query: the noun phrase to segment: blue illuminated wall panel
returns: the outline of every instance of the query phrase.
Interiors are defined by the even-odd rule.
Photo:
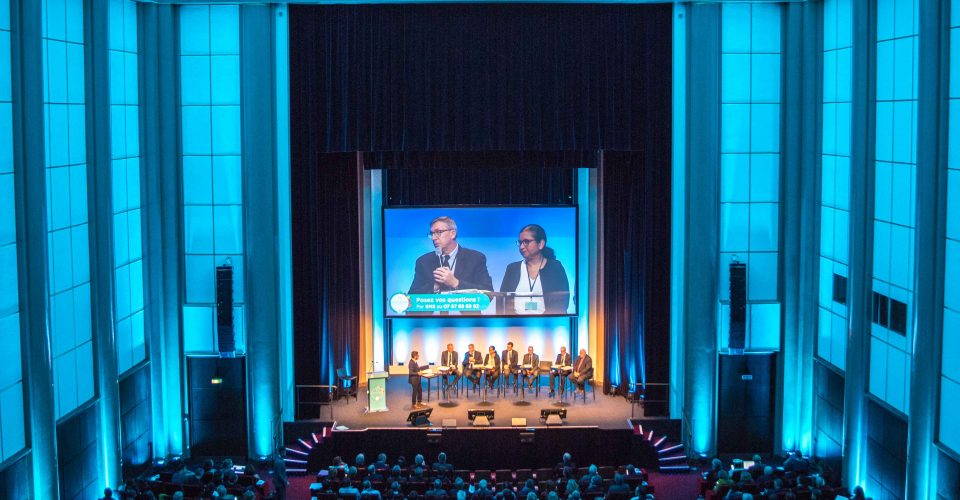
[[[234,287],[236,346],[238,351],[243,351],[243,313],[244,295],[242,211],[242,183],[240,99],[239,7],[234,5],[186,5],[180,7],[180,69],[182,128],[181,145],[183,177],[183,202],[185,301],[183,312],[184,324],[184,347],[186,352],[207,352],[216,350],[215,317],[215,268],[230,261],[234,268]]]
[[[60,418],[94,397],[94,374],[91,314],[87,198],[87,170],[86,153],[83,12],[84,0],[44,0],[42,4],[43,92],[46,154],[47,214],[49,315],[55,397],[55,415]]]
[[[741,4],[725,3],[722,8],[721,142],[720,301],[720,347],[726,349],[729,320],[729,263],[735,258],[747,265],[747,326],[746,349],[751,350],[777,350],[780,346],[780,306],[778,294],[779,258],[780,112],[781,38],[780,7],[775,4]]]
[[[118,373],[122,374],[146,358],[144,307],[142,224],[140,186],[139,119],[137,22],[136,3],[132,0],[110,0],[108,15],[109,30],[108,47],[109,57],[112,181],[115,306],[115,332]]]
[[[954,422],[955,416],[960,414],[960,364],[955,361],[960,358],[960,121],[960,45],[960,1],[954,0],[951,5],[950,36],[949,129],[947,176],[947,209],[944,302],[943,333],[940,398],[939,441],[960,455],[960,431]]]
[[[877,4],[876,81],[876,122],[874,208],[874,239],[872,280],[873,302],[873,316],[871,326],[869,391],[898,411],[908,413],[910,368],[912,360],[913,316],[914,303],[916,174],[917,91],[918,72],[917,61],[919,8],[917,0],[879,0]]]
[[[10,0],[0,0],[0,269],[5,270],[0,276],[0,361],[0,418],[0,464],[25,447],[25,431],[19,312],[15,195],[14,188],[13,139],[12,131],[11,46]]]
[[[819,310],[817,354],[821,359],[840,369],[845,369],[847,344],[848,316],[847,286],[849,275],[851,106],[852,102],[852,0],[825,0],[823,7],[823,85],[820,213],[821,217],[819,277]]]

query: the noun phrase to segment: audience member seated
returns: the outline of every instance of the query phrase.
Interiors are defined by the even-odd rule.
[[[429,490],[427,490],[425,496],[429,499],[441,499],[447,497],[447,491],[442,488],[442,481],[438,478],[433,481],[432,485],[433,487]]]
[[[446,474],[452,473],[454,469],[452,464],[447,463],[447,456],[445,452],[440,452],[437,458],[437,462],[433,464],[433,471],[437,473]]]
[[[625,483],[625,479],[622,473],[616,473],[614,476],[613,481],[607,491],[608,495],[613,494],[629,494],[630,490],[629,486]]]
[[[577,482],[573,479],[569,479],[566,483],[564,494],[565,497],[569,498],[571,494],[575,492],[579,493],[579,486]]]
[[[571,478],[575,474],[577,469],[576,464],[572,459],[572,456],[568,453],[563,453],[562,460],[555,468],[555,473],[558,477],[567,478]]]
[[[588,472],[582,476],[579,480],[579,486],[583,489],[587,488],[594,477],[599,477],[597,465],[591,464],[588,469]]]
[[[518,496],[523,498],[527,497],[531,493],[536,496],[537,492],[536,483],[532,478],[528,478],[525,482],[523,487],[518,491]]]
[[[754,478],[757,479],[763,475],[765,466],[760,455],[756,454],[752,457],[753,464],[747,469]]]
[[[338,491],[338,496],[345,498],[352,498],[357,499],[360,495],[360,491],[354,486],[352,482],[348,479],[344,484]]]
[[[712,484],[716,483],[719,478],[719,473],[721,470],[725,470],[723,463],[719,458],[714,458],[711,462],[711,468],[707,475],[706,480],[708,483]]]
[[[113,493],[112,489],[108,487],[104,489],[103,496],[100,500],[113,500]]]
[[[200,480],[194,472],[188,469],[185,463],[181,462],[175,462],[175,468],[180,468],[172,475],[171,482],[179,484],[199,484]]]
[[[375,464],[371,464],[367,469],[367,473],[365,479],[371,482],[382,482],[384,479],[384,477],[377,468]]]
[[[590,498],[603,497],[605,492],[602,481],[601,477],[598,475],[596,475],[591,478],[589,483],[583,494],[584,498]]]
[[[783,466],[784,470],[797,473],[798,475],[805,474],[809,471],[810,467],[809,461],[803,457],[801,451],[797,450],[793,455],[784,462]]]
[[[387,494],[383,496],[385,499],[394,500],[398,500],[406,498],[399,482],[393,481],[390,486],[390,490]]]
[[[374,489],[370,480],[365,480],[362,485],[363,489],[360,493],[360,498],[363,500],[381,500],[381,494],[378,490]]]
[[[736,484],[729,477],[729,473],[725,470],[720,470],[718,473],[718,478],[713,489],[714,493],[716,493],[718,497],[723,498]]]
[[[377,461],[373,465],[377,471],[384,471],[389,469],[390,467],[387,461],[387,456],[384,452],[377,455]]]

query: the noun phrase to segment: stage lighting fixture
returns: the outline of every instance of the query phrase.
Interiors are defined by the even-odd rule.
[[[426,408],[424,409],[416,410],[409,413],[406,420],[414,426],[419,426],[430,425],[429,418],[434,408]]]
[[[546,425],[561,425],[567,416],[567,412],[566,408],[548,408],[540,410],[540,420],[545,422]]]
[[[467,417],[473,424],[473,426],[483,427],[490,426],[490,421],[494,420],[494,410],[490,409],[469,409],[467,413]]]

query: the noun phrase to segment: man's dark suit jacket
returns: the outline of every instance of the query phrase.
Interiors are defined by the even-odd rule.
[[[512,370],[519,365],[519,352],[515,350],[510,351],[504,350],[501,355],[501,361],[503,365],[507,368]]]
[[[441,352],[440,366],[447,366],[456,365],[459,360],[459,357],[457,351],[450,352],[445,350]]]
[[[501,361],[499,356],[494,352],[492,363],[495,370],[498,371],[501,369]],[[491,365],[490,355],[492,355],[488,353],[484,358],[483,363],[485,367]]]
[[[589,355],[585,355],[581,364],[578,371],[578,364],[581,362],[579,356],[573,363],[573,370],[579,372],[580,375],[589,378],[591,378],[593,374],[592,360]]]
[[[412,384],[416,384],[420,382],[420,371],[428,368],[428,365],[419,365],[417,361],[410,359],[408,366],[408,381]]]
[[[522,364],[528,364],[532,366],[532,371],[539,374],[539,362],[540,362],[538,354],[533,354],[525,353],[522,359]]]
[[[493,290],[492,279],[487,269],[486,258],[484,254],[478,251],[466,248],[460,244],[455,263],[454,274],[460,283],[457,289],[464,289]],[[438,268],[440,263],[436,252],[429,252],[418,258],[415,265],[415,276],[408,292],[410,294],[427,294],[434,293],[434,284],[433,271]]]
[[[554,366],[563,366],[570,365],[572,360],[571,361],[570,353],[566,353],[564,354],[558,354],[555,361]]]
[[[481,365],[483,362],[483,358],[479,351],[475,350],[474,353],[472,362],[476,365]],[[462,365],[465,367],[470,364],[471,360],[469,351],[467,351],[463,359]]]

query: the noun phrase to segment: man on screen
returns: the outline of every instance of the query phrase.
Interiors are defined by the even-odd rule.
[[[487,268],[486,257],[483,253],[459,245],[457,239],[457,226],[454,220],[446,216],[441,216],[431,221],[429,234],[435,250],[418,258],[416,262],[414,279],[407,294],[427,294],[448,291],[473,289],[489,291],[493,289],[492,280]]]

